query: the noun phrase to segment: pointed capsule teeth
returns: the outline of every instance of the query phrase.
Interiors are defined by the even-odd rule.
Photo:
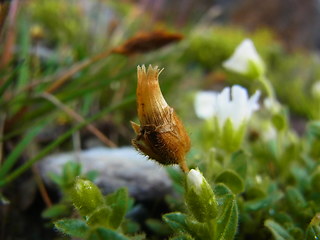
[[[138,76],[137,96],[138,116],[139,120],[142,125],[149,124],[154,124],[158,125],[163,124],[170,107],[169,107],[164,98],[161,91],[158,80],[158,76],[163,69],[161,71],[157,66],[153,68],[150,64],[147,71],[145,65],[141,65],[143,66],[137,68],[138,72],[137,76]]]

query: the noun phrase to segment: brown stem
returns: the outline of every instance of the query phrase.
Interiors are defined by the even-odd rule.
[[[179,164],[179,165],[181,169],[184,173],[188,173],[190,171],[188,166],[187,165],[185,159],[183,162],[182,160]]]
[[[40,193],[47,207],[51,207],[52,206],[52,202],[49,196],[45,186],[39,173],[39,171],[36,165],[33,165],[32,168],[32,170],[34,174],[34,178],[38,187]]]
[[[72,109],[64,104],[58,99],[54,96],[48,93],[45,92],[41,94],[41,96],[51,102],[55,105],[61,109],[74,119],[80,123],[84,123],[85,121],[85,119],[80,115]],[[99,130],[94,126],[91,124],[89,124],[85,127],[92,133],[105,144],[110,147],[114,148],[118,146],[109,139]]]
[[[69,69],[68,69],[60,75],[60,77],[49,86],[46,91],[47,93],[51,93],[57,90],[58,89],[75,74],[80,71],[84,69],[93,63],[94,63],[105,58],[111,54],[111,51],[107,50],[107,51],[100,53],[89,58],[81,62],[75,64]]]
[[[12,58],[13,48],[15,43],[16,33],[16,21],[19,3],[19,0],[12,0],[10,6],[8,18],[8,26],[6,34],[6,37],[4,41],[4,45],[1,59],[0,60],[0,67],[1,69],[7,65],[11,60]]]

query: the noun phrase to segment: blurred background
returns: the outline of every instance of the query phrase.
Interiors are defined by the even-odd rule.
[[[245,81],[244,77],[223,70],[221,63],[229,57],[240,42],[246,38],[251,38],[267,66],[267,74],[274,86],[279,100],[291,109],[291,123],[298,134],[303,134],[306,120],[319,119],[319,108],[312,87],[320,78],[320,0],[271,0],[262,2],[258,0],[131,0],[0,0],[0,157],[1,216],[0,227],[0,239],[64,239],[53,228],[51,222],[55,217],[70,214],[70,209],[59,209],[59,214],[43,211],[61,200],[61,192],[51,185],[53,181],[63,188],[74,175],[81,174],[78,165],[67,166],[60,177],[47,173],[62,165],[50,166],[50,154],[73,153],[64,158],[71,160],[76,152],[81,154],[89,149],[100,147],[116,148],[129,145],[134,135],[129,121],[137,121],[135,97],[137,64],[156,65],[165,69],[160,76],[161,89],[169,105],[174,107],[185,123],[192,139],[196,139],[199,122],[192,110],[194,95],[198,90],[220,90],[226,85],[240,84],[248,88],[251,93],[257,88],[256,82]],[[159,228],[158,222],[147,219],[159,219],[162,213],[179,206],[168,192],[172,187],[170,181],[158,180],[164,186],[171,185],[159,194],[156,190],[148,199],[138,198],[142,194],[129,191],[137,203],[131,214],[140,227],[131,231],[146,231],[150,239],[165,239],[169,230]],[[104,191],[109,192],[119,185],[110,185]],[[198,152],[193,150],[190,159],[196,159]],[[96,161],[91,159],[88,164],[94,165]],[[153,184],[150,189],[157,188]],[[91,171],[91,177],[96,178]]]

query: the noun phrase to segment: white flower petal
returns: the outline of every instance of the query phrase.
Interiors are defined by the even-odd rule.
[[[252,40],[248,39],[245,39],[235,50],[235,51],[232,56],[223,63],[223,65],[226,69],[242,74],[248,74],[250,69],[249,68],[249,62],[252,62],[258,69],[262,69],[264,68],[264,64],[262,60],[257,52]]]
[[[201,186],[204,180],[203,176],[198,170],[192,169],[191,169],[188,174],[187,177],[187,184],[190,186],[196,187],[194,188],[198,191],[202,190],[201,189]]]
[[[201,91],[203,92],[198,92],[195,98],[194,106],[197,117],[201,118],[202,119],[207,119],[213,117],[215,109],[215,105],[217,94],[216,92],[212,91]]]
[[[196,97],[195,102],[195,108],[197,116],[201,118],[207,119],[215,116],[221,129],[229,118],[230,119],[235,129],[239,128],[244,122],[249,120],[253,112],[259,109],[259,103],[260,91],[256,91],[250,98],[246,89],[239,85],[234,85],[231,89],[228,87],[224,88],[221,93],[217,93],[212,91],[204,92],[199,92]]]

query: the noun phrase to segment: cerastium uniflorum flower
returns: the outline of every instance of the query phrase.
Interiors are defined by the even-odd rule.
[[[157,66],[153,67],[150,64],[147,70],[144,65],[137,67],[137,75],[138,79],[137,90],[137,102],[138,118],[140,122],[140,126],[132,121],[131,124],[137,136],[132,141],[133,146],[142,153],[161,164],[165,165],[178,164],[184,172],[189,171],[185,161],[185,156],[190,148],[190,139],[181,121],[176,114],[173,108],[168,105],[162,94],[158,81],[158,77],[162,70],[160,70]]]

